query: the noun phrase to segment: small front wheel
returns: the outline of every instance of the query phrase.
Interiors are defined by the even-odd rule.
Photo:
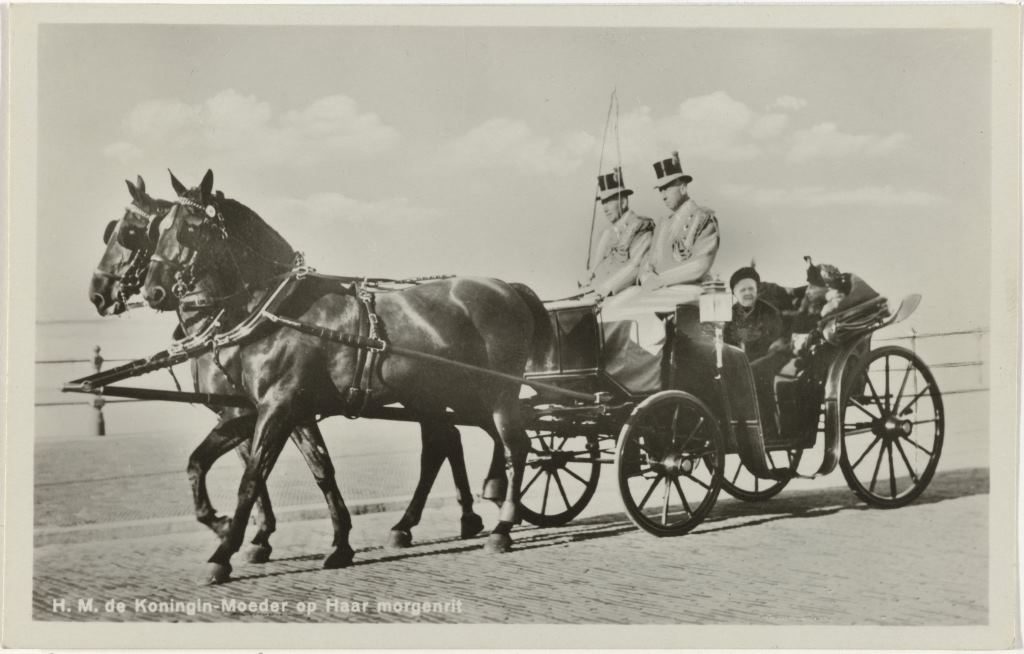
[[[716,419],[707,406],[696,397],[682,391],[664,391],[649,397],[636,407],[622,428],[618,441],[616,466],[621,496],[628,516],[638,527],[657,536],[677,536],[687,533],[703,521],[715,503],[723,482],[724,441]]]
[[[530,431],[531,449],[527,459],[520,502],[520,513],[525,520],[539,527],[554,527],[566,524],[582,512],[593,496],[597,488],[600,476],[600,442],[598,436],[591,434],[584,435],[564,434],[545,430]]]

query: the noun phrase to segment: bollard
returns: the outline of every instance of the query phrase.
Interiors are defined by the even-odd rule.
[[[91,403],[94,409],[95,423],[95,435],[100,436],[105,436],[105,419],[103,413],[103,407],[105,404],[105,399],[101,396],[96,396]],[[104,360],[101,354],[101,347],[97,344],[94,348],[94,353],[93,362],[96,373],[101,371]]]

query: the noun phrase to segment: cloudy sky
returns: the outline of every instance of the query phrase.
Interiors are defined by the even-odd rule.
[[[101,251],[101,231],[129,200],[123,181],[143,174],[151,193],[169,198],[168,166],[189,186],[212,167],[217,188],[254,208],[325,273],[399,276],[451,273],[492,276],[529,283],[545,298],[570,294],[586,259],[594,187],[603,142],[605,169],[621,161],[638,212],[657,217],[667,213],[653,188],[652,162],[677,149],[693,180],[691,195],[719,215],[723,241],[715,269],[723,278],[755,257],[764,278],[795,285],[803,280],[803,254],[859,273],[886,295],[926,294],[915,324],[919,331],[986,324],[990,195],[990,50],[986,32],[965,30],[728,30],[692,29],[109,26],[48,25],[39,32],[39,227],[39,319],[92,317],[85,287]],[[612,90],[619,100],[617,137],[603,138]]]

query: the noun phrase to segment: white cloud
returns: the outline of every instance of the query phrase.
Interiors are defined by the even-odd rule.
[[[678,149],[685,168],[688,162],[697,159],[729,162],[751,160],[761,156],[771,141],[782,136],[788,124],[788,116],[777,113],[759,113],[724,92],[719,92],[688,99],[681,103],[674,113],[660,117],[654,116],[650,108],[643,106],[626,113],[620,120],[620,133],[624,160],[634,163],[648,163]]]
[[[793,136],[793,144],[787,155],[789,161],[800,162],[823,158],[840,158],[853,155],[877,156],[888,154],[902,146],[908,139],[907,135],[899,132],[887,135],[865,134],[859,135],[844,133],[833,123],[821,123],[811,128],[797,131]]]
[[[288,224],[290,228],[298,230],[313,227],[319,229],[333,225],[350,227],[356,225],[362,227],[407,225],[420,223],[436,219],[442,214],[439,210],[413,206],[407,198],[392,198],[376,201],[357,200],[339,193],[328,192],[313,194],[304,198],[284,197],[271,197],[259,202],[262,211],[276,224]]]
[[[142,150],[133,144],[123,141],[119,141],[106,146],[103,150],[103,155],[122,163],[127,163],[138,160],[142,157]]]
[[[798,111],[806,106],[807,102],[805,99],[799,98],[789,95],[785,95],[777,98],[768,108],[769,110],[776,109],[780,109],[792,111]]]
[[[394,150],[400,139],[398,131],[385,123],[374,113],[361,111],[354,100],[340,94],[319,99],[303,108],[278,113],[268,102],[228,89],[200,103],[192,105],[173,100],[157,100],[144,102],[130,111],[124,121],[130,141],[112,144],[103,151],[108,157],[121,158],[128,154],[161,153],[199,150],[200,154],[217,156],[233,164],[250,165],[308,165],[360,156],[371,156]]]
[[[511,167],[523,173],[564,175],[574,172],[593,151],[597,142],[594,137],[583,131],[572,132],[553,138],[537,134],[523,121],[504,118],[495,118],[476,126],[443,147],[440,153],[440,160],[446,164],[475,168],[488,168]]]
[[[944,201],[942,197],[924,191],[909,189],[898,189],[891,186],[867,186],[854,189],[839,189],[816,186],[809,186],[789,188],[767,188],[744,185],[726,184],[721,187],[721,192],[727,196],[737,198],[754,205],[765,207],[781,207],[820,208],[832,206],[873,207],[926,207],[935,206]]]

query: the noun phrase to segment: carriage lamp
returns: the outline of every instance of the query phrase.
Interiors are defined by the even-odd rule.
[[[702,291],[699,302],[700,312],[700,319],[702,323],[713,323],[715,331],[716,368],[721,369],[723,365],[724,333],[724,324],[732,320],[732,295],[723,281],[716,276],[714,280],[708,280],[702,284]]]

